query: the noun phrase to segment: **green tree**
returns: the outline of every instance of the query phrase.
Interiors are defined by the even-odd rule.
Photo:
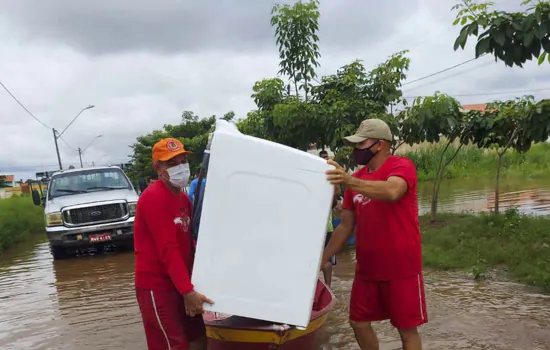
[[[226,113],[221,119],[225,120],[229,122],[233,122],[235,118],[235,113],[233,111],[229,111],[231,112]]]
[[[352,150],[343,143],[343,137],[352,134],[364,119],[373,118],[381,119],[388,123],[396,140],[392,147],[393,152],[403,144],[399,118],[387,113],[390,104],[402,102],[402,93],[400,88],[410,64],[410,59],[405,56],[408,51],[401,51],[391,56],[384,62],[378,65],[368,73],[361,61],[355,61],[340,68],[336,74],[323,77],[320,85],[314,88],[315,98],[320,105],[319,113],[323,118],[323,129],[319,133],[316,142],[323,146],[327,145],[335,151],[335,157],[338,162],[347,169],[354,167],[354,163],[350,156]]]
[[[445,145],[439,157],[431,197],[431,220],[435,221],[437,217],[439,189],[444,177],[447,166],[453,161],[464,145],[478,139],[482,139],[486,128],[481,127],[485,122],[480,111],[466,112],[462,110],[459,103],[453,98],[447,95],[437,93],[433,96],[417,98],[412,106],[401,112],[400,118],[403,137],[406,142],[411,145],[424,142],[435,143],[443,141]],[[458,147],[450,147],[456,142],[460,143]]]
[[[201,119],[191,111],[186,111],[182,113],[182,123],[175,125],[165,124],[161,130],[155,130],[150,133],[137,138],[137,142],[130,146],[133,151],[131,158],[131,167],[128,172],[132,180],[137,183],[138,178],[152,176],[154,173],[152,167],[152,146],[162,138],[171,137],[179,139],[184,145],[186,149],[194,153],[189,156],[189,160],[192,173],[196,172],[199,168],[202,161],[203,154],[207,144],[209,135],[214,129],[216,118],[215,116]],[[225,115],[226,117],[231,116],[231,112]]]
[[[276,142],[282,142],[281,133],[280,129],[274,124],[273,111],[278,104],[283,103],[289,98],[285,93],[284,81],[276,77],[271,79],[264,79],[255,83],[253,87],[253,93],[251,96],[257,106],[257,110],[250,112],[246,118],[237,122],[237,126],[240,131],[246,134]]]
[[[299,91],[303,90],[305,94],[305,100],[307,101],[312,86],[311,81],[316,78],[315,67],[319,66],[318,60],[320,56],[318,44],[319,38],[317,34],[319,27],[318,22],[320,15],[318,8],[319,0],[311,0],[307,2],[298,1],[294,5],[282,4],[277,4],[273,7],[272,12],[271,24],[275,29],[276,42],[279,48],[280,64],[280,69],[279,74],[284,74],[289,77],[294,86],[296,96],[299,97]]]
[[[400,141],[394,146],[395,150],[403,143],[398,120],[386,112],[390,104],[401,102],[401,83],[405,78],[410,62],[404,50],[391,56],[368,73],[361,61],[355,61],[342,67],[336,74],[323,77],[316,87],[310,83],[316,77],[315,68],[319,65],[317,60],[320,56],[317,37],[319,13],[317,0],[305,3],[299,2],[292,5],[277,5],[273,8],[271,24],[276,28],[276,38],[280,55],[280,74],[286,74],[294,85],[295,94],[290,94],[290,85],[285,87],[285,82],[279,78],[261,80],[254,84],[252,97],[257,105],[257,110],[250,112],[246,118],[237,122],[238,129],[243,133],[266,139],[304,150],[314,143],[319,148],[330,147],[336,154],[337,160],[348,168],[354,166],[349,156],[351,150],[343,144],[343,137],[354,132],[362,120],[372,117],[386,120]],[[305,100],[299,95],[302,89],[305,94]]]
[[[0,175],[0,188],[6,187],[5,186],[5,177],[4,175]]]
[[[454,50],[465,47],[469,36],[477,37],[477,44],[475,48],[475,58],[488,54],[494,56],[495,60],[500,60],[510,67],[517,66],[522,67],[524,63],[534,57],[538,59],[538,65],[542,64],[547,59],[550,64],[550,1],[535,0],[526,0],[522,2],[522,6],[529,6],[524,12],[508,12],[493,10],[494,2],[477,3],[472,0],[463,0],[452,8],[458,12],[453,24],[462,26],[460,33],[454,42]]]
[[[497,101],[488,105],[486,114],[484,119],[490,121],[483,126],[487,127],[485,136],[480,140],[476,140],[479,146],[489,148],[494,150],[498,158],[495,180],[495,206],[494,213],[499,214],[499,190],[501,169],[503,165],[503,158],[508,149],[513,149],[518,152],[523,153],[529,150],[533,143],[542,142],[546,141],[550,135],[550,104],[547,99],[536,104],[533,96],[525,96],[525,97],[507,101]]]

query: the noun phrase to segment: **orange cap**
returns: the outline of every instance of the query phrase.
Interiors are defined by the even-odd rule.
[[[152,155],[153,163],[160,161],[167,161],[181,154],[191,154],[192,152],[185,150],[184,145],[178,140],[174,138],[166,138],[160,140],[153,146]]]

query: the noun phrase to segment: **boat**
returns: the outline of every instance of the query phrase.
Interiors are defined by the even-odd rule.
[[[333,292],[322,281],[318,280],[309,324],[304,330],[288,325],[241,317],[208,312],[203,315],[208,339],[208,350],[274,350],[278,349],[291,350],[313,350],[316,345],[316,336],[325,323],[336,301]]]

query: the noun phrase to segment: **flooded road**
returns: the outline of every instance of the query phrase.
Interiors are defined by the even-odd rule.
[[[133,253],[118,253],[52,262],[47,242],[30,243],[0,257],[0,350],[33,350],[56,349],[100,350],[117,349],[145,350],[145,340],[133,289]],[[478,283],[456,274],[426,272],[426,284],[430,322],[422,330],[426,349],[530,349],[550,349],[550,297],[538,294],[520,285],[490,281]],[[341,254],[335,270],[334,289],[338,302],[320,339],[320,350],[358,349],[347,321],[347,312],[354,267],[354,252],[348,251]],[[386,323],[377,326],[382,349],[400,349],[398,336]]]

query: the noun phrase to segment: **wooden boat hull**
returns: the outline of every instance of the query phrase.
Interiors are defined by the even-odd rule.
[[[334,295],[322,281],[318,281],[312,313],[311,321],[306,329],[301,330],[291,326],[271,323],[264,321],[256,320],[233,316],[223,317],[212,313],[208,313],[204,315],[208,340],[208,350],[273,350],[277,349],[292,350],[309,350],[315,348],[317,335],[327,320],[330,311],[335,303]]]

